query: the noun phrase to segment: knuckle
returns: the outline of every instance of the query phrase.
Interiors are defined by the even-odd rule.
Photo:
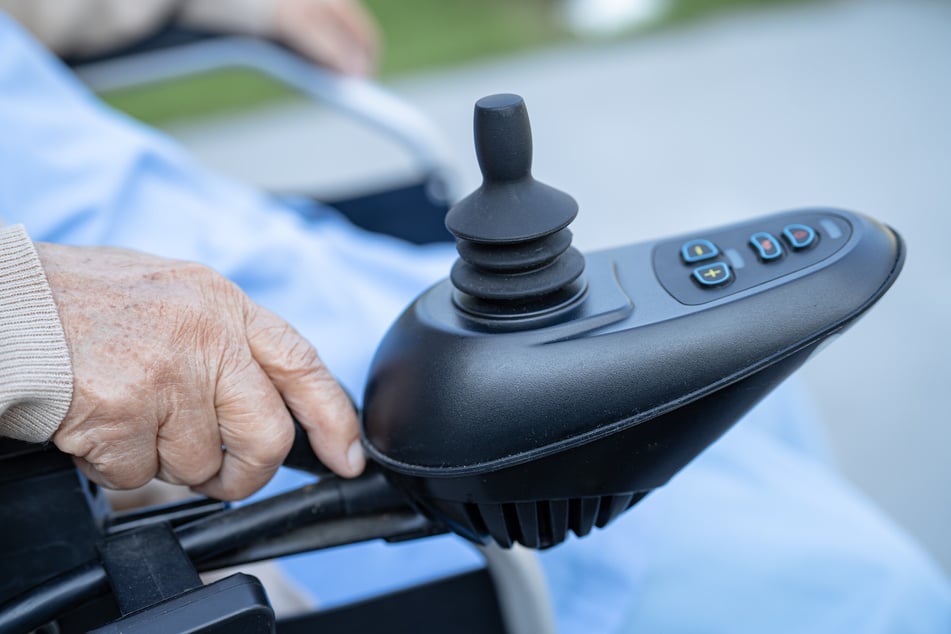
[[[99,477],[106,487],[121,489],[136,488],[149,482],[159,472],[154,443],[147,441],[150,436],[154,439],[154,430],[150,431],[148,420],[124,419],[101,416],[91,416],[73,428],[57,432],[53,439],[57,447],[63,451],[82,459]]]
[[[223,499],[232,500],[237,500],[245,498],[254,493],[264,485],[270,477],[271,473],[266,473],[261,477],[253,477],[247,474],[240,477],[236,476],[226,478],[222,478],[218,493]]]
[[[289,434],[282,432],[278,434],[272,434],[264,441],[257,444],[254,453],[248,456],[245,461],[249,468],[256,472],[265,472],[277,468],[283,461],[290,449],[293,439],[293,431]]]
[[[140,469],[123,469],[121,473],[118,473],[109,479],[116,484],[116,488],[125,489],[133,489],[141,487],[147,484],[153,479],[156,474],[151,472]]]
[[[159,478],[172,484],[195,486],[202,484],[210,480],[219,473],[221,466],[221,457],[216,460],[207,455],[198,459],[194,459],[184,464],[170,464],[163,459],[163,466],[158,475]]]
[[[145,461],[131,459],[124,455],[118,455],[113,451],[105,451],[98,455],[91,455],[85,458],[95,471],[101,475],[106,486],[117,489],[131,489],[143,486],[153,479],[157,473],[157,470],[149,468]]]
[[[289,371],[309,370],[319,362],[316,350],[290,325],[283,321],[269,327],[269,339],[281,367]]]
[[[240,500],[249,496],[258,489],[245,484],[241,484],[224,481],[221,485],[217,496],[224,500],[232,501],[236,500]]]
[[[237,457],[243,465],[245,472],[249,474],[266,474],[275,470],[280,466],[290,449],[294,438],[294,431],[292,425],[281,425],[266,430],[265,432],[257,435],[256,442],[249,444],[249,450]]]
[[[216,461],[202,461],[188,476],[183,483],[192,486],[200,484],[209,480],[219,473],[220,469],[220,459]]]
[[[293,444],[295,433],[293,425],[280,425],[276,430],[273,436],[273,442],[275,446],[275,455],[278,461],[282,462],[289,452]]]

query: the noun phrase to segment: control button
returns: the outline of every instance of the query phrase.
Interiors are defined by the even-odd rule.
[[[783,235],[792,248],[796,250],[800,250],[808,248],[814,244],[817,238],[815,230],[807,225],[799,224],[790,224],[783,229]]]
[[[783,253],[782,248],[778,240],[768,232],[759,232],[753,234],[750,238],[750,244],[757,252],[761,260],[766,261],[774,261],[780,258]]]
[[[732,280],[732,274],[728,265],[723,262],[717,262],[699,267],[693,270],[693,278],[704,287],[712,287],[724,285]]]
[[[683,260],[687,263],[692,263],[714,258],[719,255],[719,250],[711,241],[704,239],[695,239],[687,242],[681,247],[681,253]]]

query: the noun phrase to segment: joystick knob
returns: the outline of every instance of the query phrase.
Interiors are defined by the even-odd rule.
[[[475,149],[483,178],[482,186],[451,208],[446,217],[446,227],[456,237],[459,256],[451,272],[451,280],[457,291],[455,298],[457,306],[470,313],[485,317],[518,317],[550,312],[572,304],[583,294],[584,257],[571,244],[571,232],[566,228],[577,214],[578,204],[567,194],[532,178],[532,136],[526,107],[520,95],[500,94],[481,98],[475,105],[474,122]]]

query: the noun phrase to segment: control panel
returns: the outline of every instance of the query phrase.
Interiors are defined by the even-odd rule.
[[[846,217],[832,211],[795,211],[708,232],[694,237],[670,239],[659,243],[653,252],[653,265],[657,278],[666,291],[681,303],[688,305],[700,305],[778,279],[829,258],[847,244],[852,234],[852,226]]]

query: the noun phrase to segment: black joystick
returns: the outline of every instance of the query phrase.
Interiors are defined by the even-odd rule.
[[[519,95],[500,94],[482,98],[475,104],[474,131],[476,152],[484,184],[450,209],[445,224],[458,241],[457,248],[460,255],[451,272],[452,283],[459,292],[455,298],[457,305],[471,313],[488,317],[523,316],[540,312],[546,313],[573,304],[583,293],[584,256],[571,246],[571,234],[567,227],[577,214],[578,204],[568,194],[537,181],[531,176],[532,142],[530,124],[523,99]]]

